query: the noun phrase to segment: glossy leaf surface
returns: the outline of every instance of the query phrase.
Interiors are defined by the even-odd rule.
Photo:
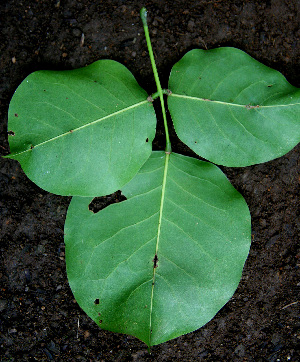
[[[73,197],[68,210],[65,227],[66,259],[69,282],[75,297],[82,309],[103,329],[134,335],[150,346],[158,344],[194,330],[207,323],[232,296],[239,282],[250,245],[250,216],[247,205],[242,197],[233,187],[218,167],[212,164],[176,154],[167,155],[163,152],[154,152],[138,173],[123,189],[126,201],[111,205],[95,214],[88,209],[92,198]]]
[[[300,90],[290,85],[280,73],[258,62],[242,51],[234,48],[219,48],[211,50],[193,50],[187,53],[172,69],[169,81],[169,89],[173,92],[168,98],[168,105],[178,137],[194,151],[199,155],[217,164],[228,166],[246,166],[263,162],[282,156],[293,148],[300,140]]]
[[[119,189],[133,177],[151,154],[152,143],[155,133],[156,119],[152,105],[147,100],[147,94],[138,84],[129,70],[119,63],[111,60],[100,60],[84,68],[68,71],[40,71],[32,73],[24,80],[16,91],[10,103],[8,127],[11,153],[9,157],[18,160],[28,177],[42,188],[55,194],[89,196],[106,195]]]

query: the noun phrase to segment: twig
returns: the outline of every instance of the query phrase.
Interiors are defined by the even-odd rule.
[[[288,307],[298,303],[300,301],[297,301],[293,302],[281,308],[281,310],[286,309]]]

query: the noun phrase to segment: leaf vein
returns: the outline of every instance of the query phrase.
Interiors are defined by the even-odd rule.
[[[168,222],[173,225],[184,233],[190,240],[194,242],[201,251],[203,254],[207,255],[212,262],[216,263],[216,262],[210,254],[206,251],[205,250],[201,244],[190,235],[180,226],[176,223],[164,217],[164,219],[167,223]],[[203,221],[194,215],[187,212],[189,214],[193,216],[202,222]],[[186,212],[187,211],[175,204],[178,207],[182,209],[182,210]]]
[[[177,182],[170,176],[169,175],[169,179],[170,179],[182,190],[186,193],[188,194],[195,199],[200,201],[212,208],[213,208],[226,212],[227,210],[213,205],[205,201],[201,198],[193,194],[187,190],[181,185]]]

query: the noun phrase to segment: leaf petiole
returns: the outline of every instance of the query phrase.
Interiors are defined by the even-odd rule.
[[[171,153],[171,143],[170,141],[166,115],[163,94],[167,94],[166,92],[162,90],[157,70],[156,66],[153,52],[147,23],[147,11],[145,7],[143,7],[140,11],[140,15],[143,25],[146,40],[149,54],[152,67],[156,84],[157,88],[157,92],[152,95],[152,99],[156,99],[159,95],[161,105],[164,123],[166,138],[166,147],[165,152],[169,154]]]

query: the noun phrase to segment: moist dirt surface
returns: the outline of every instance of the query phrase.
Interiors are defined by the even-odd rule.
[[[252,215],[252,247],[238,288],[232,298],[209,323],[200,329],[152,348],[150,355],[144,343],[133,337],[101,330],[78,306],[68,285],[65,267],[63,231],[65,217],[70,198],[53,195],[39,188],[28,179],[16,161],[0,158],[0,225],[1,229],[0,256],[0,361],[271,361],[299,361],[299,201],[299,145],[283,157],[267,163],[245,168],[222,168],[236,189],[245,197]],[[39,69],[74,69],[104,58],[114,59],[126,65],[149,94],[156,91],[139,14],[140,7],[147,6],[149,25],[156,60],[163,88],[167,88],[167,81],[172,66],[189,50],[194,48],[209,49],[221,46],[233,46],[245,51],[262,63],[278,70],[295,86],[300,86],[300,64],[299,29],[300,7],[298,0],[240,1],[113,1],[37,0],[19,1],[7,0],[0,3],[0,60],[1,66],[0,93],[0,151],[2,156],[10,153],[7,138],[7,115],[9,103],[15,89],[28,74]],[[171,129],[173,151],[196,157],[191,150],[182,144]],[[153,149],[164,149],[163,121],[159,118]],[[98,200],[104,207],[113,197]]]

